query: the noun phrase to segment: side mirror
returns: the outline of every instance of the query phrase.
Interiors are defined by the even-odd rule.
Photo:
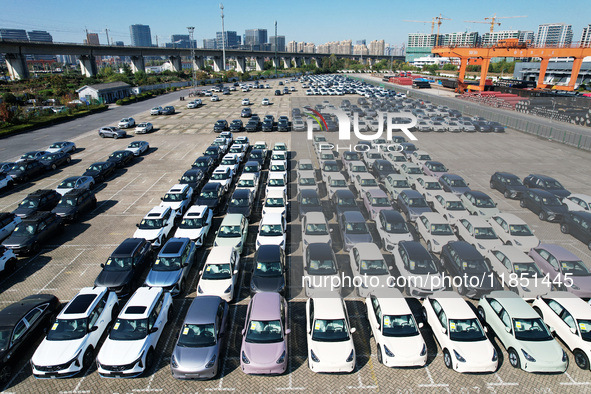
[[[89,331],[89,332],[93,332],[98,330],[98,326],[94,326],[90,328]]]
[[[199,272],[199,276],[201,276],[203,274],[203,270],[200,270]]]
[[[393,266],[388,266],[388,269],[391,270],[393,269]]]
[[[447,333],[447,329],[444,327],[442,327],[441,330],[442,334],[446,334]]]
[[[162,201],[165,199],[162,197],[159,199]]]
[[[244,336],[246,333],[246,329],[243,329],[241,332],[242,335]]]
[[[484,327],[484,332],[487,333],[488,333],[488,328],[486,327]]]
[[[551,333],[554,334],[555,332],[555,328],[551,326],[548,327]]]
[[[506,326],[505,329],[505,330],[507,333],[511,333],[511,328]]]
[[[418,323],[419,330],[420,329],[424,327],[424,323],[422,322]]]
[[[238,270],[234,270],[233,273],[235,275],[237,275],[239,271]]]
[[[575,334],[577,333],[577,329],[575,327],[571,327],[570,329],[571,333]],[[553,332],[554,330],[552,327],[551,331]]]
[[[356,332],[356,327],[355,329],[354,327],[350,329],[350,333],[352,334]]]
[[[150,334],[157,332],[159,328],[157,327],[152,327],[149,331]]]
[[[329,228],[329,232],[333,232],[335,230],[333,228]]]
[[[139,228],[139,224],[135,224],[137,225],[135,226]]]
[[[285,331],[285,335],[289,335],[291,333],[291,329],[286,329]]]
[[[104,265],[106,264],[102,263],[99,265],[103,268],[106,266]]]

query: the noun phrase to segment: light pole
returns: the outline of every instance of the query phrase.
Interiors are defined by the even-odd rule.
[[[191,26],[192,27],[187,27],[189,33],[190,43],[191,56],[192,66],[192,79],[193,93],[196,93],[196,66],[195,61],[196,63],[195,54],[195,50],[193,46],[193,36],[195,27]]]
[[[222,40],[223,60],[223,70],[225,73],[226,64],[225,45],[225,40],[224,21],[224,11],[223,13],[224,7],[222,3],[220,3],[221,16],[222,28]]]
[[[275,21],[275,45],[274,43],[275,49],[275,56],[274,54],[275,62],[274,60],[275,66],[275,78],[277,78],[277,62],[278,64],[277,53],[278,42],[277,31],[277,21]]]

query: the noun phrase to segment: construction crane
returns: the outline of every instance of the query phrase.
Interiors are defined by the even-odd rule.
[[[432,21],[427,21],[409,20],[404,20],[404,22],[424,23],[431,23],[431,34],[433,34],[435,23],[435,18],[433,18]]]
[[[497,17],[495,13],[492,17],[487,17],[483,19],[486,21],[465,21],[463,22],[472,23],[479,23],[490,24],[490,33],[493,33],[494,29],[494,25],[500,26],[502,22],[497,22],[498,19],[517,18],[523,18],[528,16],[515,16]]]
[[[435,46],[437,46],[439,42],[440,29],[441,23],[442,25],[442,20],[452,20],[449,18],[443,17],[440,13],[439,16],[433,17],[431,22],[427,21],[409,20],[405,20],[405,22],[427,23],[431,23],[431,34],[433,34],[435,24],[437,23],[437,33],[435,42]]]

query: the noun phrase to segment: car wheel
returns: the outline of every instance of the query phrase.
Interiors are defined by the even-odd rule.
[[[11,259],[6,262],[4,272],[6,273],[4,274],[9,274],[15,271],[16,267],[16,259]]]
[[[152,367],[154,362],[154,352],[152,348],[150,348],[146,356],[145,363],[145,368],[144,372],[147,374]]]
[[[508,351],[509,361],[512,367],[517,369],[521,368],[519,356],[516,350],[512,348],[511,347]]]
[[[569,233],[569,229],[567,224],[563,223],[564,224],[561,224],[560,228],[562,233],[567,234]]]
[[[486,321],[486,317],[485,312],[482,306],[479,306],[477,310],[478,310],[478,315],[482,323],[484,323]]]
[[[179,297],[182,294],[185,288],[185,279],[183,278],[180,283],[179,288]]]
[[[69,164],[70,164],[71,160],[71,159],[69,156],[66,160],[66,163]]]
[[[452,369],[453,367],[451,355],[447,349],[446,348],[443,352],[444,363],[445,365],[448,369]]]
[[[507,190],[506,189],[504,193],[503,193],[505,198],[510,198],[510,192]]]
[[[383,364],[383,358],[382,351],[380,345],[378,345],[377,348],[377,359],[380,364]]]
[[[0,370],[0,384],[4,385],[7,384],[12,374],[12,366],[8,364],[3,366]]]
[[[540,211],[539,215],[538,216],[540,220],[545,221],[547,220],[547,217],[545,212],[544,211]]]
[[[525,208],[526,208],[525,200],[521,199],[520,202],[520,207]]]
[[[99,135],[101,138],[105,138],[105,135],[103,133],[99,133]]]
[[[51,170],[56,170],[57,166],[54,162],[51,166]]]
[[[114,139],[118,139],[119,138],[117,134],[114,134],[113,137]]]
[[[33,254],[33,255],[38,253],[40,249],[40,245],[36,242],[32,245],[31,250],[31,254]]]
[[[575,349],[573,353],[575,361],[578,367],[584,370],[589,370],[589,360],[587,356],[582,350],[578,349]]]
[[[86,350],[83,357],[83,363],[82,370],[88,370],[92,364],[94,360],[94,351],[91,345]]]
[[[429,252],[430,254],[432,251],[432,246],[431,241],[428,241],[427,244],[427,249]]]

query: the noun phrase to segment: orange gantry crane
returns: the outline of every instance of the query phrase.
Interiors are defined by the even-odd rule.
[[[575,85],[584,57],[591,56],[591,47],[536,47],[530,46],[525,43],[521,43],[515,38],[502,40],[490,47],[465,47],[449,46],[433,47],[432,53],[444,57],[460,58],[461,63],[458,78],[458,92],[464,92],[468,86],[464,81],[467,63],[480,63],[481,67],[481,75],[479,84],[477,89],[483,92],[489,65],[492,58],[499,57],[528,58],[541,58],[541,64],[537,85],[537,89],[549,88],[572,91]],[[556,57],[573,58],[573,65],[569,82],[567,86],[551,85],[544,84],[544,79],[549,60]]]

